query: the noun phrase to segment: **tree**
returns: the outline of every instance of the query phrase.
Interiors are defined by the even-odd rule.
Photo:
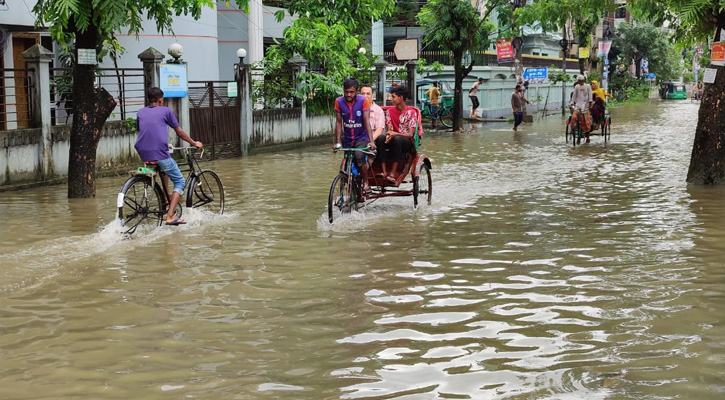
[[[721,184],[725,183],[725,122],[725,75],[721,71],[724,67],[713,65],[708,66],[718,71],[714,83],[706,85],[699,111],[698,120],[687,178],[687,183],[700,184]],[[725,3],[718,0],[638,0],[631,2],[631,7],[635,15],[643,19],[650,20],[657,24],[669,23],[668,27],[674,31],[674,38],[681,46],[690,46],[700,42],[709,42],[713,35],[715,41],[720,41],[722,32],[725,27]]]
[[[589,48],[592,34],[606,12],[614,10],[616,5],[614,0],[534,0],[530,5],[515,10],[516,20],[519,25],[539,26],[545,32],[559,32],[566,28],[569,21],[573,22],[573,33],[579,41],[579,48]],[[584,73],[584,65],[580,63],[580,70]]]
[[[470,1],[450,0],[429,0],[418,15],[418,20],[426,34],[424,41],[428,43],[436,43],[442,48],[451,52],[454,66],[454,83],[453,126],[454,132],[463,128],[463,79],[469,74],[473,67],[473,62],[467,67],[463,67],[463,57],[466,52],[473,49],[479,48],[484,40],[488,40],[488,32],[493,31],[493,24],[487,21],[492,11],[504,4],[508,4],[503,0],[488,1],[486,12],[482,15],[472,5]]]
[[[357,75],[359,71],[365,71],[372,66],[372,59],[367,51],[363,52],[359,51],[362,46],[362,37],[370,28],[372,20],[376,20],[391,13],[394,5],[393,0],[338,0],[334,1],[306,0],[290,0],[286,3],[288,13],[297,16],[292,25],[284,30],[284,41],[270,47],[262,63],[267,74],[277,74],[295,54],[303,57],[310,63],[310,69],[299,77],[301,89],[296,95],[306,103],[308,108],[314,112],[331,112],[334,98],[342,94],[342,82],[344,78]],[[279,11],[275,16],[280,22],[285,16],[285,11]]]
[[[635,64],[635,77],[640,78],[642,75],[641,67],[643,58],[651,62],[653,58],[656,63],[660,61],[657,57],[667,57],[666,50],[671,48],[663,31],[648,23],[639,23],[635,24],[622,24],[617,27],[615,31],[615,35],[612,46],[616,46],[621,51],[620,55],[628,65]]]
[[[33,10],[37,18],[36,24],[40,26],[48,26],[53,39],[66,51],[72,51],[74,55],[73,59],[77,60],[78,49],[90,49],[96,52],[100,62],[107,51],[103,51],[104,42],[113,41],[112,34],[127,27],[129,33],[138,35],[142,29],[142,17],[155,22],[159,32],[172,31],[171,27],[174,15],[187,14],[198,20],[204,6],[214,7],[214,0],[170,0],[166,1],[146,0],[38,0]],[[103,88],[95,89],[94,84],[94,73],[95,65],[75,64],[72,79],[72,99],[74,108],[70,140],[68,183],[68,198],[95,197],[95,184],[96,152],[102,127],[116,104],[114,99]],[[237,0],[239,7],[246,9],[248,0]]]

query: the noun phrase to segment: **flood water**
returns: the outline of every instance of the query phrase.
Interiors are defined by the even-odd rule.
[[[0,399],[722,399],[725,395],[725,225],[725,187],[691,187],[685,184],[699,105],[685,101],[613,108],[611,143],[594,136],[591,144],[573,148],[565,143],[561,116],[537,120],[514,135],[507,123],[480,125],[471,133],[427,132],[421,150],[432,158],[433,204],[414,210],[412,197],[383,199],[330,225],[325,218],[328,189],[341,160],[327,146],[209,163],[226,185],[227,213],[219,217],[184,209],[189,225],[157,228],[124,240],[113,220],[115,199],[125,177],[100,179],[97,199],[67,201],[64,185],[0,194]]]

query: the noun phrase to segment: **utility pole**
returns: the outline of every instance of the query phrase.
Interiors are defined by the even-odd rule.
[[[559,43],[561,47],[562,51],[562,73],[563,73],[562,77],[566,75],[567,60],[566,60],[568,52],[568,44],[566,26],[564,26],[563,33],[563,37]],[[565,115],[566,105],[565,93],[566,91],[566,81],[562,79],[562,100],[561,106],[562,116]]]

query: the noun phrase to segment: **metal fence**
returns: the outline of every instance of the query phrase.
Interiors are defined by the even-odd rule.
[[[476,66],[513,66],[513,63],[498,63],[497,53],[490,51],[478,50],[469,53],[464,63],[467,64],[472,61]],[[554,64],[558,69],[561,65],[561,58],[522,54],[523,67],[548,67]],[[424,59],[427,65],[437,62],[446,65],[453,65],[453,57],[451,52],[443,51],[421,51],[418,58]],[[391,65],[402,65],[407,62],[398,60],[393,52],[384,52],[383,59]],[[567,61],[567,68],[574,69],[579,69],[578,60],[569,58]]]
[[[287,108],[291,108],[298,105],[294,96],[295,90],[295,78],[292,69],[285,69],[276,74],[264,74],[263,69],[252,69],[252,96],[256,108],[270,109]]]
[[[0,77],[0,131],[18,129],[33,128],[32,123],[33,87],[34,83],[31,78],[32,69],[10,69],[4,68]]]
[[[128,118],[135,118],[137,111],[144,106],[145,95],[144,88],[144,77],[143,68],[98,68],[95,72],[95,84],[97,88],[104,87],[116,100],[118,105],[108,120],[124,120]],[[50,68],[51,88],[51,112],[53,125],[70,123],[73,111],[72,88],[72,68]]]

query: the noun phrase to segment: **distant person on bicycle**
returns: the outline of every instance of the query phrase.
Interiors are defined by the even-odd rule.
[[[170,178],[174,186],[173,191],[169,199],[168,211],[165,219],[167,225],[178,225],[187,223],[182,219],[174,217],[174,212],[185,187],[185,180],[175,160],[170,156],[168,144],[168,128],[170,127],[176,132],[177,136],[191,145],[199,149],[203,147],[202,143],[194,140],[181,128],[175,115],[168,107],[163,106],[163,91],[157,87],[151,87],[147,94],[149,105],[137,111],[137,125],[139,134],[135,144],[135,148],[142,160],[146,163],[155,162],[164,174],[163,181],[165,188]]]
[[[480,104],[478,98],[477,94],[479,86],[483,83],[484,79],[482,78],[478,78],[477,82],[474,83],[469,90],[468,94],[472,104],[472,110],[471,108],[470,118],[477,118],[475,113]]]
[[[432,122],[432,128],[435,129],[436,127],[436,121],[438,117],[438,112],[440,103],[440,99],[441,93],[438,87],[438,82],[434,81],[432,86],[426,93],[426,95],[430,101],[431,106],[430,107],[430,115]]]
[[[579,75],[573,90],[570,104],[572,105],[574,109],[572,117],[573,122],[579,123],[579,117],[581,114],[582,119],[580,127],[586,136],[586,143],[590,143],[589,135],[591,128],[591,118],[589,110],[593,102],[593,96],[591,86],[586,84],[584,75]]]
[[[344,79],[343,85],[344,95],[335,100],[336,121],[335,130],[336,138],[335,151],[340,148],[361,148],[370,146],[370,150],[375,150],[375,144],[373,138],[373,131],[370,125],[370,114],[371,102],[364,96],[358,94],[359,82],[353,78]],[[366,193],[370,192],[367,176],[369,168],[364,152],[354,150],[354,159],[356,167],[361,173],[364,184],[363,189]]]
[[[414,143],[414,135],[419,123],[419,111],[414,107],[405,104],[409,97],[409,92],[406,86],[401,85],[391,89],[391,98],[392,106],[388,110],[386,117],[387,132],[384,136],[380,136],[376,141],[379,149],[378,154],[378,159],[381,163],[384,178],[391,183],[395,183],[395,173],[398,167],[398,163],[405,159],[405,155],[413,149]],[[389,174],[386,163],[392,160],[392,168]]]

